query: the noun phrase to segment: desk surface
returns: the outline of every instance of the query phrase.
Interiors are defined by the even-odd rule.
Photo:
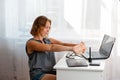
[[[105,66],[105,61],[101,60],[103,61],[97,60],[95,60],[100,62],[100,66],[95,66],[81,67],[68,67],[66,61],[66,57],[64,57],[60,59],[54,67],[54,68],[58,70],[59,69],[63,69],[68,70],[66,69],[71,70],[87,70],[88,72],[88,70],[92,71],[90,70],[95,71],[103,71]],[[87,63],[88,63],[88,62],[87,61]]]

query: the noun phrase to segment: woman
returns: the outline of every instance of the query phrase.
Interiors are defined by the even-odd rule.
[[[84,53],[85,49],[85,44],[82,42],[79,44],[64,43],[58,40],[52,38],[48,38],[48,35],[51,28],[51,20],[44,16],[40,16],[36,18],[34,22],[32,27],[31,32],[30,32],[33,37],[34,38],[29,39],[26,44],[26,52],[29,58],[30,75],[30,79],[33,80],[56,80],[56,73],[54,69],[53,68],[54,64],[55,66],[55,61],[54,52],[67,51],[72,51],[76,54],[79,55],[83,53]]]

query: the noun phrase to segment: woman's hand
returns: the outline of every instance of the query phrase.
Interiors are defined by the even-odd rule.
[[[78,55],[80,55],[84,53],[86,49],[85,43],[83,42],[81,42],[81,43],[73,47],[73,52]]]

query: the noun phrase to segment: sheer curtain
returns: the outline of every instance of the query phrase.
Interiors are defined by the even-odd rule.
[[[24,47],[25,41],[31,36],[29,33],[30,30],[33,22],[36,17],[40,15],[44,15],[48,17],[52,20],[52,27],[51,32],[49,36],[58,39],[66,41],[76,41],[87,40],[88,43],[92,43],[93,44],[95,42],[90,42],[90,40],[96,41],[100,42],[101,39],[104,34],[108,34],[112,36],[116,37],[116,40],[112,54],[109,59],[106,60],[106,69],[104,76],[105,80],[116,80],[120,79],[119,75],[120,73],[119,65],[120,57],[120,52],[119,48],[120,42],[120,28],[119,30],[120,22],[120,4],[119,0],[1,0],[0,3],[2,7],[0,7],[2,11],[1,11],[3,16],[1,17],[0,21],[2,22],[2,26],[0,30],[0,37],[10,38],[17,39],[16,42],[16,46],[18,46],[17,50],[19,50],[20,46],[22,49],[20,49],[21,51]],[[16,56],[15,60],[22,63],[19,64],[23,65],[27,65],[23,62],[26,60],[25,52],[21,53],[23,54],[18,54],[21,52],[16,52],[14,57]],[[22,65],[21,67],[17,68],[16,73],[20,74],[20,76],[23,76],[24,70]],[[22,69],[21,73],[18,72]],[[24,79],[24,80],[29,78],[21,78]]]
[[[113,49],[111,57],[106,61],[106,69],[105,80],[119,80],[120,78],[120,67],[119,69],[120,63],[119,65],[120,59],[120,49],[119,51],[120,47],[120,28],[119,30],[120,22],[120,14],[119,16],[120,12],[120,1],[118,0],[113,0],[112,5],[112,13],[111,18],[112,18],[111,22],[111,26],[112,30],[111,29],[111,34],[116,37],[116,41],[114,47],[114,49]]]
[[[51,19],[52,21],[52,28],[53,32],[55,30],[56,32],[56,28],[62,27],[60,28],[62,28],[64,23],[63,14],[63,0],[56,0],[58,1],[54,0],[50,1],[51,0],[34,0],[36,1],[32,0],[14,0],[8,1],[10,0],[5,0],[5,22],[6,26],[5,31],[6,29],[5,34],[5,36],[8,37],[17,38],[15,37],[19,38],[21,37],[26,38],[30,37],[29,31],[30,31],[32,24],[34,20],[37,16],[44,15]]]

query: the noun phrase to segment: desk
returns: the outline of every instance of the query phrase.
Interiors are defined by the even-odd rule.
[[[54,67],[57,71],[57,80],[103,80],[103,74],[105,63],[106,62],[102,61],[100,62],[100,66],[95,66],[81,67],[68,67],[65,60],[67,59],[64,57],[63,58],[62,57]]]

